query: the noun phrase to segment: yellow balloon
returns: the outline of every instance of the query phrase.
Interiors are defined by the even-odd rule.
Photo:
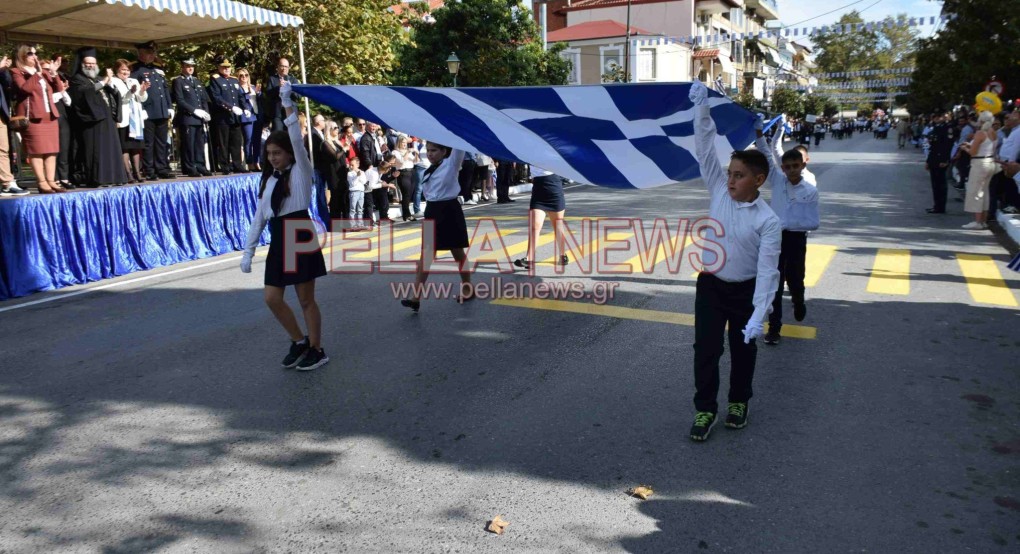
[[[985,91],[978,94],[976,98],[977,109],[980,111],[985,110],[990,112],[994,115],[1002,111],[1002,103],[999,97],[994,93]]]

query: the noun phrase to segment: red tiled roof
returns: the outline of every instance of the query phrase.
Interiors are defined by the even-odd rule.
[[[424,0],[426,1],[410,2],[402,2],[390,7],[390,10],[395,14],[399,16],[405,12],[418,13],[422,13],[426,11],[431,12],[445,5],[444,0]],[[428,10],[422,9],[424,4],[428,4]]]
[[[718,49],[703,49],[697,51],[693,53],[693,58],[714,58],[718,57],[720,50]]]
[[[612,20],[600,20],[573,25],[548,33],[547,38],[548,42],[559,42],[620,37],[626,37],[626,25]],[[630,30],[632,36],[641,35],[652,35],[656,34],[632,26]]]

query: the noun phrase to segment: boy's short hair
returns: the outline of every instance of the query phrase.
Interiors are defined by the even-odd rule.
[[[802,153],[799,149],[795,148],[784,153],[781,159],[782,162],[797,162],[802,163],[804,162],[804,158]]]
[[[756,150],[743,150],[741,151],[734,151],[731,156],[731,160],[738,160],[749,168],[754,175],[762,175],[767,176],[770,169],[768,161],[764,153]]]

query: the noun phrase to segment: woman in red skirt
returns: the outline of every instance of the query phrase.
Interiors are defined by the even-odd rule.
[[[11,69],[18,103],[16,115],[29,117],[29,125],[27,130],[21,132],[23,144],[32,168],[37,178],[40,193],[53,193],[66,191],[56,181],[56,170],[57,158],[60,148],[59,112],[53,98],[53,94],[64,91],[64,85],[57,75],[62,62],[60,56],[53,61],[39,60],[36,48],[28,45],[22,45],[17,48],[16,59],[16,67]]]

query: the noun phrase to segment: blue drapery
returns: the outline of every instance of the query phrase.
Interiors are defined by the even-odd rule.
[[[123,275],[134,272],[228,253],[242,248],[256,203],[260,175],[248,174],[228,177],[20,198],[0,201],[0,300]],[[317,179],[317,194],[310,211],[328,230],[328,211],[325,207],[325,186]],[[268,227],[261,238],[264,245],[268,240]]]

